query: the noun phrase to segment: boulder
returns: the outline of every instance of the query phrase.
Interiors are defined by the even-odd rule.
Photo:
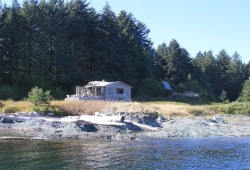
[[[79,120],[75,122],[78,127],[83,131],[90,132],[97,132],[98,129],[95,127],[95,125],[89,122],[81,120]]]
[[[159,123],[166,122],[169,120],[164,116],[163,115],[163,114],[159,112],[158,114],[158,118],[155,120]]]
[[[219,115],[214,115],[211,119],[212,122],[217,123],[225,123],[224,118],[223,116]]]
[[[56,115],[55,114],[51,112],[50,111],[47,115],[52,117]]]
[[[13,124],[14,123],[13,119],[7,118],[2,118],[1,122],[4,123],[8,123]]]

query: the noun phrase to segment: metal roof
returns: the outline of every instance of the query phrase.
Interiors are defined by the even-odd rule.
[[[94,87],[92,86],[101,87],[105,87],[115,83],[121,83],[131,88],[132,88],[132,87],[125,83],[121,81],[112,82],[100,81],[93,81],[89,82],[86,86],[87,87]]]

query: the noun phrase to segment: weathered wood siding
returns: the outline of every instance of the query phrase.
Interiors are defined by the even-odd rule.
[[[106,89],[105,96],[105,100],[120,101],[125,101],[130,102],[131,100],[131,87],[125,84],[118,82],[107,86]],[[123,89],[123,94],[117,94],[117,89]]]

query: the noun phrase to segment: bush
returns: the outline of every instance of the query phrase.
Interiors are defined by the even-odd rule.
[[[49,105],[50,100],[54,99],[53,98],[50,94],[50,91],[43,91],[43,89],[36,87],[34,88],[32,88],[28,95],[28,100],[35,106]]]
[[[7,105],[3,107],[2,110],[3,113],[14,113],[18,110],[17,109],[14,105]]]
[[[227,98],[227,92],[223,90],[219,98],[220,98],[220,102],[221,101],[224,103],[229,103],[229,100]]]
[[[243,103],[245,102],[240,103],[238,102],[234,102],[236,103],[224,104],[218,105],[214,105],[209,108],[209,110],[214,111],[216,113],[234,114],[250,114],[250,103],[247,102]]]
[[[31,110],[32,111],[40,112],[45,113],[54,113],[56,117],[57,116],[65,116],[69,115],[69,114],[63,111],[58,108],[54,107],[56,106],[46,105],[48,106],[42,105],[44,106],[33,106]]]

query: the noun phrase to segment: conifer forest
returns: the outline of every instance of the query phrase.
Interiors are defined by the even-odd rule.
[[[150,30],[143,22],[138,20],[131,12],[122,10],[118,14],[114,13],[108,3],[98,12],[90,6],[88,1],[80,0],[73,0],[66,2],[62,0],[26,0],[22,5],[14,0],[10,6],[0,3],[0,100],[10,99],[20,100],[26,97],[30,89],[37,86],[50,91],[55,99],[63,99],[66,95],[74,92],[75,86],[84,85],[88,82],[104,79],[108,81],[122,81],[133,86],[133,99],[160,98],[167,96],[160,81],[166,81],[170,83],[174,91],[178,92],[187,91],[193,91],[198,93],[205,99],[211,101],[227,100],[236,101],[242,93],[243,87],[250,75],[250,63],[243,63],[239,53],[229,54],[223,48],[217,55],[210,51],[197,51],[197,56],[190,56],[188,49],[184,48],[174,39],[169,42],[160,44],[154,49],[153,41],[148,37]]]

